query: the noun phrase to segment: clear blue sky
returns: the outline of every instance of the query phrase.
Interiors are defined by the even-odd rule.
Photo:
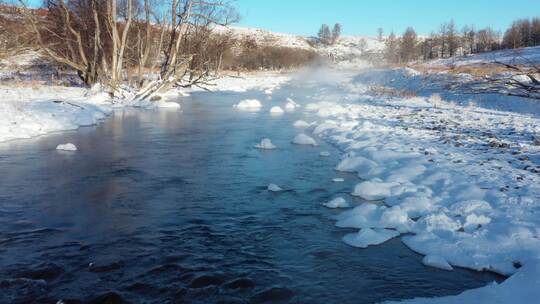
[[[540,16],[540,0],[333,0],[329,1],[317,0],[237,0],[236,5],[242,17],[239,25],[262,28],[274,31],[291,33],[303,35],[315,35],[322,23],[333,24],[340,21],[344,28],[344,34],[375,35],[377,28],[382,26],[387,34],[393,30],[397,33],[402,33],[407,26],[412,26],[421,34],[428,34],[433,30],[437,30],[440,23],[453,19],[459,28],[466,24],[474,24],[479,28],[490,25],[496,30],[505,30],[515,18]]]

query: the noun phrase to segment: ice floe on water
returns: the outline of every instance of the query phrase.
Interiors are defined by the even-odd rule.
[[[361,230],[357,233],[348,234],[343,237],[343,241],[347,244],[354,247],[362,248],[366,248],[373,245],[379,245],[395,237],[399,236],[399,232],[393,230],[385,229],[373,229],[367,228]]]
[[[261,149],[264,150],[269,150],[276,149],[276,147],[272,142],[270,139],[266,138],[264,139],[262,139],[260,143],[256,145],[255,144],[255,148]]]
[[[333,178],[332,181],[336,183],[340,183],[345,181],[345,179],[343,178]]]
[[[253,111],[258,111],[262,108],[262,104],[259,100],[255,99],[247,99],[239,102],[238,104],[234,105],[234,107],[240,110]]]
[[[74,144],[70,143],[65,143],[67,144],[61,144],[56,147],[56,150],[65,151],[76,151],[78,150],[76,146]]]
[[[349,208],[350,206],[348,202],[343,198],[342,197],[338,197],[328,202],[323,204],[326,207],[332,209],[345,208]]]
[[[307,145],[316,146],[318,145],[316,141],[311,137],[303,133],[300,133],[302,134],[298,134],[293,140],[292,143],[299,145]]]
[[[273,192],[279,192],[284,191],[284,189],[275,184],[269,184],[267,188],[268,191]]]

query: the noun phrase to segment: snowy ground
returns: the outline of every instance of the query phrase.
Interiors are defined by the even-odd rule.
[[[133,101],[129,93],[123,97],[112,99],[105,93],[98,89],[93,90],[76,87],[63,87],[55,86],[19,84],[15,85],[4,84],[0,86],[0,142],[37,136],[53,132],[76,129],[82,126],[87,126],[96,124],[111,114],[114,108],[130,106],[149,109],[162,108],[170,108],[179,109],[180,105],[176,102],[179,96],[194,91],[203,90],[200,88],[194,88],[189,90],[173,91],[165,95],[162,100],[155,102],[146,101],[142,102]],[[225,91],[244,92],[250,90],[262,90],[269,94],[282,83],[287,81],[290,77],[273,74],[260,74],[247,77],[224,77],[216,80],[207,89],[215,91]]]
[[[494,61],[512,64],[528,65],[540,63],[540,47],[528,47],[528,48],[504,50],[480,54],[475,54],[463,57],[435,60],[429,63],[430,66],[446,66],[450,65],[457,66],[476,65],[495,62]]]

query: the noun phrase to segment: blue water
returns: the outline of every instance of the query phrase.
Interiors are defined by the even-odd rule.
[[[423,267],[420,256],[410,251],[397,239],[364,250],[350,247],[340,240],[350,230],[335,228],[333,217],[338,213],[320,205],[339,194],[356,204],[362,203],[348,196],[357,180],[355,176],[339,174],[333,170],[340,156],[335,149],[322,143],[320,147],[299,147],[289,143],[298,132],[291,125],[296,119],[304,118],[302,112],[272,118],[266,109],[259,113],[246,113],[234,111],[232,104],[249,97],[265,98],[255,92],[239,93],[200,93],[182,100],[182,111],[159,110],[153,111],[130,109],[117,111],[100,126],[49,135],[33,139],[0,144],[0,303],[56,303],[60,298],[65,303],[371,303],[389,300],[457,294],[464,290],[481,286],[499,278],[491,274],[473,272],[461,269],[450,272]],[[273,95],[277,102],[294,93],[300,102],[306,88],[284,87]],[[264,137],[269,137],[280,149],[264,152],[252,147]],[[56,144],[74,142],[80,150],[75,153],[55,151]],[[265,189],[269,183],[275,183],[289,190],[281,193],[270,193]],[[346,183],[332,183],[335,176],[345,177]],[[320,158],[320,151],[331,151],[332,157]]]

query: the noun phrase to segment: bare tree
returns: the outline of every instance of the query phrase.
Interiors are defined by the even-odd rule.
[[[508,73],[486,76],[471,82],[463,83],[459,82],[452,85],[450,89],[473,94],[501,94],[511,96],[515,96],[534,99],[540,99],[540,67],[529,61],[526,67],[515,64],[511,64],[504,62],[496,61],[492,63],[509,69],[513,73]]]
[[[391,33],[386,40],[385,47],[385,58],[387,62],[392,63],[398,63],[400,62],[399,49],[399,41],[396,36],[392,31]]]
[[[210,27],[216,24],[221,25],[227,25],[237,20],[238,16],[232,6],[230,1],[222,0],[172,0],[170,4],[171,12],[170,31],[167,45],[164,49],[164,60],[161,66],[160,79],[152,82],[140,90],[136,97],[140,99],[146,99],[161,91],[166,90],[175,85],[190,86],[202,82],[209,74],[209,64],[200,58],[200,52],[182,54],[182,47],[189,34],[194,32],[199,34],[203,34],[207,33]],[[199,67],[203,66],[205,70],[197,75],[193,68],[195,65]],[[205,44],[199,44],[198,51],[204,48]],[[188,76],[189,81],[185,83],[181,82]]]
[[[332,33],[330,30],[329,26],[325,24],[323,24],[319,30],[318,35],[319,42],[326,45],[330,45],[331,44],[333,39],[332,37]]]
[[[412,27],[408,27],[403,35],[401,39],[400,46],[400,57],[402,61],[407,62],[417,59],[417,45],[418,41],[417,39],[417,35],[415,31]]]

